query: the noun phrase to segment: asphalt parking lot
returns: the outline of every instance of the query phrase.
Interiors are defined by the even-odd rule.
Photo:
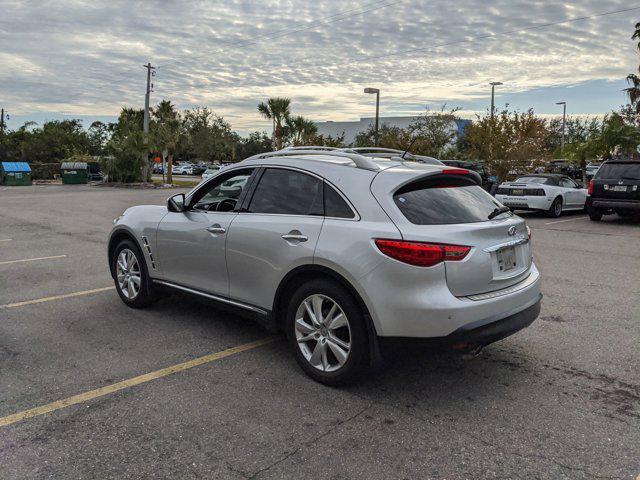
[[[298,368],[281,339],[273,339],[258,325],[188,296],[174,295],[143,311],[125,308],[113,288],[106,261],[106,240],[112,219],[129,205],[164,202],[170,191],[121,189],[81,186],[0,187],[0,478],[209,478],[232,479],[266,478],[531,479],[637,479],[640,468],[640,225],[613,216],[594,224],[582,213],[551,219],[538,214],[524,213],[533,231],[534,257],[543,276],[543,311],[531,328],[487,348],[474,360],[417,349],[388,352],[386,366],[358,385],[340,389],[327,388],[308,379]]]

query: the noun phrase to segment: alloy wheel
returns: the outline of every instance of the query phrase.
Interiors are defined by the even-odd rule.
[[[118,285],[121,292],[128,300],[132,300],[136,298],[140,292],[141,284],[141,276],[140,265],[136,256],[132,250],[124,248],[120,253],[117,260],[116,271]]]
[[[315,368],[324,372],[336,371],[345,365],[349,357],[351,346],[351,331],[348,318],[338,303],[326,295],[315,294],[306,298],[297,309],[295,319],[295,334],[298,346],[305,359]]]

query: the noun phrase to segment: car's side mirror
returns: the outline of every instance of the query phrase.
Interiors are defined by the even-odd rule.
[[[183,193],[174,195],[167,200],[167,207],[169,212],[173,212],[178,213],[185,211],[185,194]]]

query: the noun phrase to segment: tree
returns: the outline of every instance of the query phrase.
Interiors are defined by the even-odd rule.
[[[153,145],[155,149],[161,152],[166,152],[167,156],[167,183],[172,184],[172,173],[173,159],[176,152],[181,146],[186,138],[182,121],[179,114],[175,109],[174,105],[169,101],[163,99],[152,112],[153,120],[150,130]]]
[[[548,148],[549,142],[549,131],[545,120],[535,116],[532,109],[526,112],[510,111],[505,109],[497,115],[492,116],[488,113],[483,117],[478,116],[477,120],[467,127],[466,140],[469,145],[469,154],[476,159],[484,160],[486,167],[498,177],[499,181],[503,181],[511,171],[522,172],[529,172],[538,165],[547,162],[551,157],[551,153]]]
[[[290,116],[286,117],[285,121],[284,136],[290,139],[294,146],[306,145],[310,145],[310,143],[317,133],[317,127],[314,122],[298,115],[299,116]]]
[[[103,161],[103,167],[109,181],[128,183],[144,181],[142,173],[146,160],[148,149],[144,141],[142,125],[142,117],[143,111],[129,108],[122,108],[117,122],[109,125],[112,135],[106,146],[107,155]]]
[[[309,144],[317,146],[326,146],[330,147],[343,148],[347,146],[344,141],[345,137],[344,131],[343,133],[334,137],[330,135],[316,134],[309,140]]]
[[[427,108],[425,113],[421,115],[413,122],[409,125],[409,131],[415,140],[412,147],[412,152],[417,154],[429,156],[437,158],[444,158],[451,157],[458,134],[456,122],[460,118],[456,115],[457,109],[446,111],[446,105],[442,105],[440,112],[434,113]]]
[[[239,140],[239,136],[231,130],[229,123],[206,107],[198,107],[184,112],[184,128],[187,138],[184,144],[185,150],[182,154],[187,157],[194,156],[198,161],[213,162],[228,162],[235,161],[235,147]]]
[[[106,146],[110,136],[109,126],[99,121],[94,121],[89,128],[87,132],[89,144],[89,154],[93,156],[99,156],[104,155]]]
[[[237,144],[237,158],[241,160],[262,153],[272,151],[272,139],[264,132],[257,132],[257,131],[249,134],[248,138],[240,138]]]
[[[403,150],[407,148],[411,142],[411,133],[407,130],[401,128],[397,126],[390,126],[384,123],[379,127],[378,138],[378,146],[382,148],[387,148]],[[375,140],[376,134],[374,125],[370,125],[366,131],[358,133],[355,138],[353,144],[354,147],[370,147],[375,145]]]
[[[274,123],[275,147],[276,151],[282,149],[282,144],[284,129],[284,123],[290,114],[290,104],[291,102],[289,98],[275,97],[273,98],[269,98],[266,103],[262,102],[257,106],[258,110],[262,116],[273,121]]]
[[[630,86],[625,90],[629,98],[629,102],[632,108],[636,113],[640,114],[640,76],[632,73],[627,76],[627,80]],[[638,40],[637,48],[640,53],[640,21],[635,26],[635,30],[631,38],[633,40]],[[638,72],[640,75],[640,65],[638,68]]]

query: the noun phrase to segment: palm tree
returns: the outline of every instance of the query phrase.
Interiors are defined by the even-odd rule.
[[[274,128],[275,144],[276,150],[280,150],[282,148],[283,124],[290,114],[290,109],[289,111],[291,100],[288,98],[278,97],[268,98],[267,103],[261,102],[258,106],[258,110],[262,116],[273,121],[274,123]]]
[[[158,150],[167,152],[167,183],[172,184],[172,174],[173,158],[176,151],[185,138],[182,120],[170,101],[162,100],[153,111],[153,115],[154,121],[152,125],[152,134],[153,142]]]
[[[635,74],[630,74],[626,77],[630,87],[625,90],[629,97],[629,101],[632,109],[637,113],[640,114],[640,76]],[[632,40],[638,40],[638,49],[640,52],[640,21],[635,26],[635,30],[632,36]],[[640,73],[640,66],[637,71]]]
[[[302,116],[295,116],[286,118],[286,126],[285,130],[291,135],[293,144],[297,146],[310,142],[317,133],[317,126],[313,121],[309,120]]]

